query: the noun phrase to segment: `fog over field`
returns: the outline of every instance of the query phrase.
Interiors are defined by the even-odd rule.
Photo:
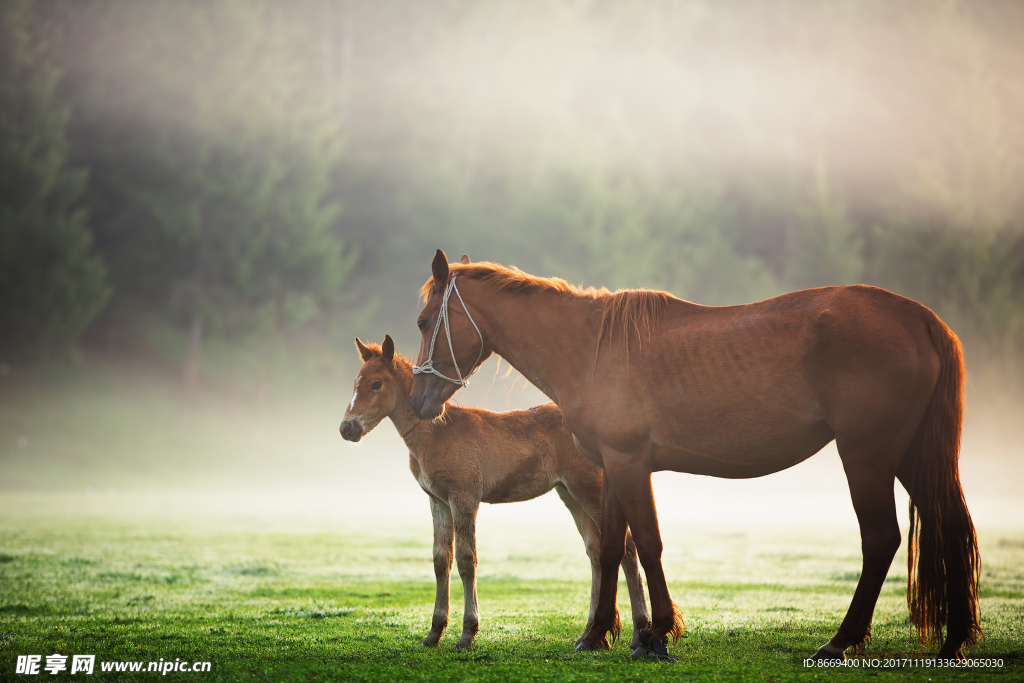
[[[180,519],[254,520],[269,524],[300,522],[317,529],[379,529],[413,526],[429,538],[430,516],[427,498],[409,472],[407,449],[388,418],[356,445],[342,440],[337,429],[351,396],[353,371],[333,386],[321,383],[260,403],[251,397],[212,392],[192,396],[174,382],[124,371],[81,377],[58,391],[38,385],[24,388],[25,400],[9,403],[0,422],[3,454],[0,466],[5,513],[72,514]],[[833,442],[811,459],[787,470],[757,479],[731,480],[676,473],[656,473],[653,478],[658,509],[668,546],[675,532],[750,533],[795,528],[859,537],[844,473]],[[987,400],[976,408],[969,402],[961,461],[962,484],[977,527],[984,531],[1017,530],[1024,515],[1024,464],[1018,454],[1021,431],[1011,402]],[[553,492],[531,502],[480,506],[480,533],[539,535],[578,540],[570,515]],[[465,404],[505,411],[545,403],[546,398],[503,363],[491,358],[457,397]],[[907,529],[907,495],[898,483],[895,487],[900,525]]]

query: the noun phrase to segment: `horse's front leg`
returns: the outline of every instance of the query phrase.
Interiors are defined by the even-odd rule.
[[[680,638],[685,627],[682,612],[672,599],[668,588],[661,561],[663,548],[651,483],[651,471],[637,468],[637,458],[611,450],[602,449],[606,481],[606,493],[610,482],[614,488],[637,549],[637,553],[646,575],[651,601],[652,623],[649,632],[641,631],[641,646],[633,651],[633,656],[656,655],[668,659],[666,645],[670,635],[675,643]]]
[[[602,523],[600,546],[600,586],[597,604],[589,630],[583,636],[577,646],[577,650],[609,649],[609,645],[606,635],[610,631],[614,642],[622,628],[616,604],[618,573],[619,566],[624,556],[627,527],[625,518],[614,488],[605,472],[604,477]]]
[[[475,531],[476,518],[480,500],[452,499],[451,505],[454,521],[456,559],[460,576],[463,584],[465,605],[462,634],[456,646],[459,650],[470,648],[479,629],[479,613],[475,574],[477,563]]]
[[[449,616],[450,590],[450,576],[453,560],[453,548],[454,530],[451,510],[448,504],[430,495],[430,502],[433,521],[433,558],[436,581],[436,591],[435,604],[430,632],[423,643],[423,647],[432,647],[437,645],[447,627]]]

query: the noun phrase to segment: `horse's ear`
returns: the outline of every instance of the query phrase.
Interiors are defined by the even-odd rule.
[[[390,335],[386,335],[381,347],[383,360],[388,364],[392,363],[394,358],[395,348],[393,340]]]
[[[466,265],[470,264],[470,259],[468,255],[469,254],[463,254],[459,261],[460,264]]]
[[[442,292],[447,284],[449,273],[449,266],[447,258],[443,250],[438,249],[432,263],[432,272],[435,283],[435,290]]]
[[[369,361],[375,355],[372,349],[363,344],[360,339],[356,336],[355,343],[361,357],[364,362]]]

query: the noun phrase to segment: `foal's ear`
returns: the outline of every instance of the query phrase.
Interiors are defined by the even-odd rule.
[[[459,261],[460,264],[467,265],[471,262],[469,257],[468,254],[463,254]]]
[[[394,358],[395,348],[393,340],[390,335],[386,335],[381,347],[383,360],[390,365]]]
[[[449,266],[447,257],[442,249],[438,249],[432,263],[432,273],[435,283],[435,290],[442,292],[447,284],[449,273]]]
[[[374,351],[361,342],[361,341],[357,336],[355,339],[355,343],[361,357],[364,362],[368,361],[375,356]]]

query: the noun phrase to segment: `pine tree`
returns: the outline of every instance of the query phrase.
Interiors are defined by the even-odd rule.
[[[68,347],[103,308],[109,296],[104,265],[94,253],[82,201],[87,179],[86,172],[69,165],[66,131],[70,113],[55,95],[60,74],[53,64],[41,34],[34,25],[31,0],[0,0],[0,352],[4,357],[33,355]]]
[[[110,265],[117,303],[153,310],[190,331],[184,374],[190,383],[198,378],[203,340],[211,334],[235,338],[267,339],[326,310],[338,293],[351,262],[338,236],[339,205],[329,196],[331,177],[340,157],[340,135],[330,102],[310,86],[301,27],[274,3],[245,0],[226,0],[216,3],[92,3],[74,20],[85,39],[66,48],[66,61],[75,74],[74,93],[83,115],[75,136],[95,178],[91,194],[100,246]]]

